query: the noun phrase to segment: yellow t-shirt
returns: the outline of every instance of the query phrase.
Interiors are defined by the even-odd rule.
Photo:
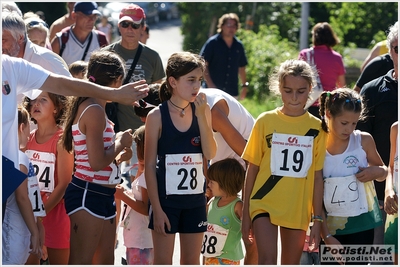
[[[379,55],[382,55],[388,53],[389,51],[386,44],[387,44],[387,40],[382,40],[384,41],[381,41],[378,43],[379,47]]]
[[[249,208],[250,212],[250,216],[253,220],[256,215],[263,213],[269,213],[271,223],[277,225],[293,229],[298,229],[307,230],[311,218],[315,171],[322,169],[325,156],[326,133],[321,129],[321,121],[307,112],[301,116],[297,117],[286,116],[278,108],[274,110],[262,113],[257,119],[253,128],[249,139],[243,153],[242,158],[259,167],[259,169],[250,198]],[[305,178],[295,178],[284,176],[275,176],[271,174],[271,141],[273,133],[289,134],[300,136],[314,136],[313,142],[312,161]]]

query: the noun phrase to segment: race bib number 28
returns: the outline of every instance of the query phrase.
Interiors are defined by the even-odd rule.
[[[272,138],[271,161],[271,173],[274,175],[284,176],[298,178],[306,177],[312,162],[313,144],[313,136],[303,136],[274,133]]]
[[[203,193],[204,182],[202,154],[167,154],[165,162],[166,166],[166,195],[181,194],[196,194]]]

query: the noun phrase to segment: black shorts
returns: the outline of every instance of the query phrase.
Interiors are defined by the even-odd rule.
[[[116,217],[116,206],[114,196],[116,189],[103,186],[98,184],[87,182],[73,176],[71,183],[67,187],[64,198],[65,200],[65,206],[67,214],[70,215],[80,210],[85,210],[92,215],[99,218],[106,220]]]
[[[199,233],[206,232],[207,228],[207,224],[206,205],[198,207],[189,209],[185,209],[166,207],[162,207],[169,220],[171,227],[171,231],[168,231],[165,227],[165,232],[170,234],[181,233]],[[149,228],[154,230],[153,221],[153,213],[150,205],[149,220]]]

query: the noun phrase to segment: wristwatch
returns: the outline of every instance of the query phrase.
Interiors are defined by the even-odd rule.
[[[242,84],[241,87],[248,87],[249,86],[249,82],[246,82]]]

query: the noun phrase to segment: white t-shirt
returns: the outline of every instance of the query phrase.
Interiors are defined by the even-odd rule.
[[[68,65],[66,63],[59,55],[48,49],[37,45],[33,43],[28,39],[26,45],[23,59],[28,61],[39,65],[45,69],[54,73],[65,76],[72,77],[69,71]]]
[[[65,44],[65,48],[62,54],[62,58],[64,59],[68,66],[75,61],[82,60],[82,58],[90,39],[90,33],[83,44],[78,40],[74,34],[72,28],[69,32],[69,37],[67,43]],[[86,55],[83,61],[88,62],[92,52],[96,50],[100,49],[97,33],[92,29],[91,36],[92,34],[92,39]],[[59,41],[60,45],[60,50],[62,46],[61,36],[63,32],[59,32],[55,34]]]
[[[142,249],[149,248],[153,248],[153,244],[152,240],[151,231],[148,227],[149,221],[149,216],[146,216],[132,209],[128,206],[126,211],[126,215],[125,219],[121,222],[121,227],[123,227],[123,233],[124,243],[125,247],[130,248],[137,248]],[[146,185],[144,173],[142,173],[138,178],[133,181],[131,185],[132,191],[134,198],[140,201],[142,200],[141,187],[146,189]]]
[[[40,88],[51,73],[36,64],[31,64],[27,61],[20,58],[9,57],[9,56],[3,54],[2,57],[2,155],[3,155],[13,161],[16,168],[19,169],[18,163],[19,159],[18,152],[19,150],[17,128],[18,128],[17,105],[17,95],[23,93],[30,91],[33,88]],[[35,90],[33,98],[37,97],[40,93],[40,90]]]
[[[224,99],[228,105],[229,111],[228,118],[231,123],[243,137],[246,141],[249,137],[255,121],[251,114],[245,109],[243,105],[233,97],[229,94],[219,89],[207,88],[201,88],[200,92],[206,93],[207,101],[211,109],[212,109],[215,104],[222,99]],[[216,141],[218,148],[215,156],[210,163],[213,164],[213,163],[226,158],[234,158],[238,160],[242,165],[245,169],[245,163],[241,156],[236,154],[230,147],[226,142],[222,135],[218,132],[214,132],[214,137]]]

